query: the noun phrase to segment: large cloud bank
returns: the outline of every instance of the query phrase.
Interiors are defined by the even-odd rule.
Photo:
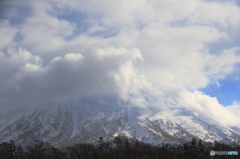
[[[137,106],[147,107],[149,105],[154,105],[158,107],[183,106],[200,113],[205,114],[224,124],[236,126],[240,121],[239,114],[232,112],[238,107],[234,106],[227,109],[220,104],[216,98],[207,95],[200,91],[210,84],[226,78],[236,71],[240,61],[239,38],[240,16],[240,8],[234,1],[230,1],[179,0],[118,0],[114,1],[108,0],[83,0],[31,1],[26,0],[20,3],[9,0],[1,2],[1,8],[5,8],[1,11],[0,32],[0,104],[2,112],[8,108],[15,108],[36,105],[62,100],[71,100],[93,95],[115,95]]]

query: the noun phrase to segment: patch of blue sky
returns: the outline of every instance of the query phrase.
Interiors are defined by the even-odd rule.
[[[231,32],[227,32],[228,36],[228,38],[226,39],[219,39],[218,41],[210,43],[207,44],[207,50],[208,52],[206,53],[213,54],[219,54],[223,52],[225,50],[227,50],[233,48],[240,48],[240,43],[239,45],[240,37],[240,32],[234,32],[236,33]]]
[[[62,12],[62,13],[57,15],[57,18],[65,20],[75,25],[76,25],[74,31],[73,35],[67,38],[66,40],[68,40],[69,38],[69,40],[74,38],[81,34],[85,33],[89,28],[91,25],[89,21],[89,15],[85,13],[78,11],[64,11],[66,12]]]
[[[228,2],[233,3],[239,6],[240,6],[240,1],[238,0],[205,0],[203,1],[212,2],[220,3],[223,2]]]
[[[208,51],[205,53],[214,54],[219,54],[223,52],[225,50],[235,47],[240,47],[239,40],[240,42],[240,31],[236,30],[235,31],[233,30],[229,27],[223,27],[222,29],[220,25],[221,24],[212,24],[211,26],[214,28],[221,28],[219,31],[221,31],[225,32],[228,37],[228,38],[225,39],[224,37],[219,39],[218,41],[211,42],[207,43],[203,49],[203,51]],[[199,25],[200,26],[204,26],[204,23],[192,23],[188,21],[190,20],[184,19],[183,20],[177,21],[175,21],[168,24],[171,25],[169,26],[178,28],[190,26],[195,26]],[[208,27],[207,24],[206,26]]]
[[[223,40],[223,41],[215,43],[208,43],[207,48],[207,53],[210,54],[219,54],[223,53],[224,50],[226,50],[236,47],[240,47],[236,45],[238,44],[236,44]]]
[[[207,23],[203,21],[198,21],[196,18],[195,20],[190,17],[186,17],[179,20],[171,21],[168,24],[169,26],[179,28],[184,27],[197,26],[217,28],[220,30],[229,30],[230,32],[231,28],[231,27],[225,24],[222,24],[222,22],[214,21],[216,22],[209,22]]]
[[[192,25],[190,24],[188,19],[184,18],[184,19],[173,21],[169,22],[168,25],[175,28],[179,28],[184,27]]]
[[[238,3],[239,0],[205,0],[203,1],[212,2],[220,2],[218,3],[225,2],[233,2]]]
[[[80,35],[86,35],[92,37],[98,36],[102,38],[106,38],[111,37],[117,34],[119,30],[115,27],[110,27],[112,28],[107,27],[102,24],[101,23],[101,16],[93,15],[92,14],[74,10],[64,9],[65,10],[62,9],[57,16],[57,18],[65,20],[75,25],[75,28],[73,34],[65,39],[66,40],[70,40]],[[100,29],[92,30],[90,29],[95,26],[99,28]]]
[[[23,39],[23,37],[20,32],[17,32],[14,37],[14,41],[17,42],[21,42]]]
[[[112,37],[118,34],[119,32],[119,28],[115,27],[108,27],[106,28],[102,29],[104,30],[95,31],[89,34],[90,37],[95,37],[108,38]]]
[[[239,102],[240,100],[240,80],[238,75],[238,78],[236,74],[234,75],[229,76],[226,78],[212,83],[205,88],[200,90],[201,91],[208,95],[212,97],[216,97],[219,103],[225,106],[227,106],[231,105],[235,102]],[[238,73],[240,73],[239,70]]]
[[[226,2],[230,0],[205,0],[203,1],[212,2]]]
[[[239,7],[240,5],[240,1],[238,0],[236,0],[235,2]]]
[[[30,6],[27,2],[23,1],[16,1],[10,0],[8,1],[2,1],[0,7],[0,19],[4,20],[8,20],[11,25],[17,25],[15,26],[22,24],[26,18],[30,16],[32,11]]]

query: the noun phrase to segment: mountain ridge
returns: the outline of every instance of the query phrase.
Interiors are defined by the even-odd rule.
[[[10,140],[12,139],[21,144],[26,145],[30,144],[36,140],[44,140],[56,146],[61,146],[72,145],[78,143],[86,142],[90,143],[94,142],[100,137],[102,137],[109,140],[119,135],[124,135],[128,137],[133,137],[145,142],[157,144],[166,143],[183,143],[192,139],[193,137],[201,139],[207,142],[212,142],[216,141],[220,142],[229,143],[233,142],[238,143],[240,142],[240,133],[237,127],[233,127],[225,126],[208,117],[202,115],[182,107],[170,107],[166,108],[148,107],[140,107],[132,106],[122,101],[117,102],[113,100],[106,101],[97,99],[93,101],[85,100],[70,102],[65,102],[61,104],[51,105],[30,110],[26,109],[21,112],[14,113],[8,116],[8,119],[0,119],[0,142]]]

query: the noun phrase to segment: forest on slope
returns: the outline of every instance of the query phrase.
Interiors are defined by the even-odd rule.
[[[211,156],[210,153],[211,150],[217,151],[221,151],[240,152],[240,145],[234,144],[229,145],[222,143],[217,142],[213,143],[209,143],[198,140],[194,138],[190,141],[186,143],[173,145],[169,144],[153,145],[145,143],[133,138],[129,138],[124,136],[116,136],[113,140],[109,141],[105,141],[100,137],[96,144],[92,144],[86,143],[82,143],[66,147],[57,148],[48,143],[39,140],[31,145],[24,147],[20,145],[16,145],[13,140],[8,142],[4,142],[0,144],[0,159],[62,159],[202,159],[215,158],[224,159],[239,158],[239,154],[225,155],[219,155]]]

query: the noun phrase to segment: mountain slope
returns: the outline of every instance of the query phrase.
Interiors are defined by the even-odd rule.
[[[94,102],[89,100],[83,100],[75,102],[66,102],[30,110],[26,110],[8,115],[7,118],[2,118],[0,121],[0,141],[7,141],[12,139],[19,143],[26,145],[40,139],[51,143],[57,146],[65,146],[81,142],[95,142],[99,137],[103,137],[106,139],[110,139],[121,134],[131,137],[135,137],[145,142],[159,144],[163,142],[180,143],[190,140],[194,137],[211,142],[218,141],[227,143],[240,141],[240,133],[237,128],[232,128],[224,126],[209,118],[190,111],[180,107],[170,107],[166,109],[151,107],[144,108],[129,106],[126,103],[113,100],[104,101],[96,99]]]

